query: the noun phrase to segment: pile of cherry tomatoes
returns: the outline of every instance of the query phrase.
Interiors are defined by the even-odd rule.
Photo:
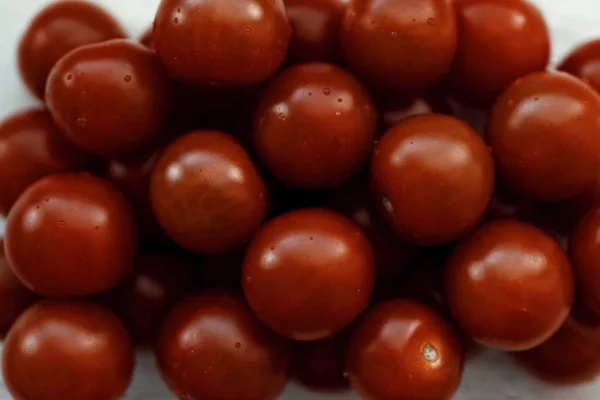
[[[164,380],[177,397],[188,400],[276,400],[291,376],[316,391],[353,389],[368,400],[444,400],[452,398],[460,383],[465,362],[481,346],[509,351],[524,369],[556,384],[593,380],[600,372],[600,93],[600,39],[575,48],[556,70],[549,68],[550,38],[542,13],[528,0],[161,0],[153,27],[139,40],[129,39],[113,16],[89,2],[68,0],[50,4],[30,22],[19,44],[18,59],[23,82],[45,105],[10,116],[0,126],[0,214],[7,218],[0,262],[0,332],[5,335],[2,374],[13,397],[24,400],[114,400],[126,394],[134,368],[134,346],[152,347]],[[457,104],[489,111],[483,133],[452,115]]]

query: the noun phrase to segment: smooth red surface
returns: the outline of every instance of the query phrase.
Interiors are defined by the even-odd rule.
[[[430,93],[425,95],[411,99],[385,99],[378,104],[379,116],[379,128],[380,132],[384,133],[398,123],[409,117],[418,115],[434,113],[452,115],[452,110],[450,104],[446,98],[436,93]]]
[[[29,89],[40,99],[44,98],[47,78],[56,62],[73,49],[90,44],[118,38],[125,38],[126,34],[116,20],[109,14],[101,8],[89,2],[75,1],[62,1],[52,3],[40,11],[29,24],[20,42],[18,50],[18,62],[21,76]]]
[[[0,124],[0,186],[0,215],[6,215],[16,200],[27,187],[41,177],[55,173],[79,170],[87,166],[90,162],[89,157],[62,137],[48,112],[42,109],[30,109],[10,116]]]
[[[385,279],[400,275],[416,262],[418,250],[397,237],[397,236],[378,212],[368,188],[368,174],[361,174],[337,190],[325,201],[325,205],[349,218],[360,227],[372,245],[375,254],[378,277]]]
[[[88,400],[92,399],[115,400],[122,398],[131,380],[134,366],[134,357],[132,344],[124,327],[117,317],[101,306],[88,302],[53,300],[43,300],[34,305],[19,317],[9,334],[3,347],[3,376],[8,389],[14,398],[32,400],[53,399]]]
[[[53,175],[39,180],[27,189],[15,204],[6,222],[5,243],[7,257],[16,274],[27,287],[40,294],[47,296],[80,296],[96,294],[113,288],[131,271],[137,247],[137,229],[132,212],[124,197],[114,187],[104,180],[83,173]]]
[[[247,242],[259,227],[265,217],[267,210],[267,189],[255,166],[242,146],[232,136],[216,131],[194,131],[183,136],[173,142],[163,151],[151,177],[150,195],[152,206],[159,222],[167,234],[180,245],[190,250],[201,253],[218,253],[233,250]]]
[[[5,255],[3,239],[0,239],[0,337],[4,337],[7,333],[19,315],[37,300],[37,296],[23,285],[14,273]]]
[[[560,72],[539,72],[518,79],[497,99],[488,117],[486,132],[486,139],[493,150],[499,174],[502,181],[522,194],[539,200],[552,201],[568,199],[592,189],[596,185],[598,174],[598,156],[600,149],[600,97],[594,89],[573,76]]]
[[[57,63],[49,76],[45,101],[53,117],[67,138],[81,148],[94,153],[102,154],[137,150],[143,144],[155,138],[160,131],[165,120],[169,105],[169,81],[165,70],[155,53],[140,44],[133,41],[119,39],[81,47],[71,52]]]
[[[157,348],[157,357],[162,374],[170,388],[179,398],[193,400],[275,400],[285,386],[290,365],[291,353],[291,346],[288,342],[266,329],[255,317],[241,299],[229,293],[217,291],[192,296],[177,305],[164,325]]]
[[[450,91],[456,98],[475,106],[484,108],[515,80],[530,73],[544,70],[548,64],[550,56],[550,35],[543,16],[536,6],[529,0],[454,0],[458,25],[458,50],[447,79]]]
[[[565,58],[558,67],[559,70],[569,73],[583,80],[588,83],[597,90],[600,90],[600,40],[596,39],[584,43],[574,48]]]
[[[356,327],[351,337],[347,357],[347,369],[350,381],[359,394],[365,399],[380,400],[448,400],[452,398],[460,383],[463,366],[463,356],[460,343],[452,328],[431,309],[412,300],[392,300],[376,307],[366,314]]]
[[[575,269],[575,274],[578,287],[578,296],[584,305],[600,317],[600,208],[596,205],[592,210],[587,213],[572,233],[570,239],[569,245],[570,253]]]
[[[579,310],[575,310],[556,334],[539,346],[525,352],[516,353],[515,356],[520,365],[536,377],[553,384],[571,385],[594,381],[600,373],[600,324],[597,319],[591,318]]]
[[[446,73],[457,50],[457,29],[454,7],[451,0],[357,0],[350,2],[342,23],[341,36],[342,47],[345,59],[355,73],[371,86],[383,91],[401,93],[417,93],[428,89]]]
[[[371,161],[371,180],[376,202],[398,235],[409,243],[425,246],[435,246],[455,241],[474,228],[483,216],[492,196],[495,181],[494,168],[491,152],[479,135],[465,123],[453,117],[437,114],[409,117],[396,125],[382,137],[375,148]]]
[[[225,0],[215,1],[193,0],[162,0],[155,18],[153,35],[157,53],[167,67],[171,76],[179,80],[195,84],[249,85],[263,81],[276,71],[284,59],[289,45],[291,30],[282,0]]]
[[[182,254],[175,252],[148,250],[142,250],[138,255],[135,262],[133,272],[123,283],[105,295],[106,302],[122,320],[134,341],[139,344],[153,344],[157,338],[163,322],[174,306],[182,299],[192,292],[196,286],[193,267],[190,261]]]
[[[316,341],[304,342],[298,342],[294,343],[293,374],[294,378],[301,384],[312,391],[319,392],[339,392],[347,390],[350,388],[346,373],[345,356],[348,337],[344,334],[341,335]]]
[[[447,263],[445,281],[445,293],[454,317],[462,329],[480,343],[486,346],[509,351],[527,350],[539,345],[552,336],[566,320],[572,305],[574,296],[573,270],[566,254],[554,239],[539,229],[525,223],[507,219],[489,222],[459,244]]]
[[[269,222],[259,231],[250,244],[243,267],[243,279],[244,291],[251,307],[260,319],[274,331],[286,337],[302,341],[322,339],[342,331],[365,309],[373,291],[376,272],[373,250],[368,240],[358,227],[348,219],[334,212],[320,209],[305,209],[282,215]]]
[[[377,112],[367,90],[348,72],[334,65],[325,63],[309,63],[293,67],[285,71],[268,85],[260,100],[254,123],[253,141],[260,159],[275,176],[290,187],[317,189],[335,187],[354,174],[369,157],[376,135]]]
[[[287,60],[292,63],[313,62],[318,61],[339,63],[342,59],[340,40],[340,32],[341,22],[350,0],[284,0],[285,5],[292,31],[290,46],[287,55]]]

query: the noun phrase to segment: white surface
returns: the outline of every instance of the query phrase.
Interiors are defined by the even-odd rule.
[[[495,352],[486,352],[468,364],[461,389],[454,399],[459,400],[589,400],[600,399],[600,380],[594,384],[562,388],[551,387],[530,378],[513,364],[507,355]],[[34,13],[51,0],[0,0],[0,119],[27,106],[35,105],[37,101],[28,94],[21,82],[16,68],[15,55],[18,40],[27,23]],[[600,36],[600,10],[598,0],[534,0],[542,9],[552,30],[553,48],[553,62],[557,61],[576,44],[584,40]],[[150,25],[159,0],[96,0],[95,2],[112,11],[129,30],[132,36],[137,37]],[[127,399],[144,400],[169,400],[175,398],[165,388],[154,366],[153,356],[143,353],[139,358],[135,378]],[[324,395],[306,392],[291,384],[282,396],[283,400],[349,400],[358,398],[352,394]],[[0,383],[0,400],[12,398]]]

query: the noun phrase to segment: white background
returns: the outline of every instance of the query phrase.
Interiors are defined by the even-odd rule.
[[[600,399],[600,379],[597,383],[576,387],[557,388],[545,385],[526,376],[522,371],[515,367],[506,355],[489,351],[468,364],[461,388],[455,399],[460,400],[593,400]],[[0,118],[37,103],[35,99],[28,94],[20,80],[16,67],[15,54],[19,38],[33,14],[51,0],[0,0]],[[600,3],[596,0],[533,0],[544,12],[552,32],[554,64],[576,44],[584,40],[600,36]],[[96,0],[95,2],[112,11],[127,28],[132,36],[137,37],[150,25],[159,0]],[[164,387],[153,365],[153,357],[149,354],[142,354],[139,358],[135,378],[127,398],[138,400],[169,400],[174,398]],[[322,395],[306,392],[291,385],[281,398],[287,400],[342,400],[357,399],[352,394],[334,395]],[[12,398],[0,383],[0,400]]]

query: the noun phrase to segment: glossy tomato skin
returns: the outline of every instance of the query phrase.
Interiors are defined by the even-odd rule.
[[[230,136],[222,132],[209,130],[190,132],[171,143],[162,153],[152,173],[150,187],[150,197],[153,209],[161,226],[174,241],[186,249],[200,253],[211,254],[231,251],[245,244],[259,227],[267,213],[267,189],[263,180],[254,164],[240,143]]]
[[[341,22],[349,2],[345,0],[284,0],[292,31],[290,46],[287,56],[287,61],[294,64],[306,62],[325,62],[340,63],[342,59],[340,40],[340,30]]]
[[[18,316],[37,300],[38,296],[25,287],[19,279],[15,275],[6,257],[4,249],[4,240],[0,238],[0,337],[4,338]]]
[[[108,182],[85,173],[52,175],[37,181],[24,192],[9,214],[6,225],[5,244],[7,257],[16,274],[28,288],[45,296],[83,296],[96,294],[113,288],[131,271],[138,244],[137,226],[132,212],[124,197]]]
[[[121,319],[128,330],[134,342],[141,345],[151,345],[155,343],[162,325],[167,316],[178,302],[191,293],[196,286],[193,267],[190,260],[183,254],[173,251],[142,250],[137,256],[132,274],[127,279],[114,289],[103,296],[107,304]]]
[[[285,214],[270,221],[259,231],[250,244],[243,267],[243,288],[251,308],[264,323],[276,332],[286,337],[303,341],[323,339],[339,332],[351,324],[365,308],[372,294],[376,274],[373,250],[368,240],[357,226],[346,218],[332,211],[320,209],[304,209]]]
[[[38,179],[50,174],[81,170],[90,164],[89,156],[64,139],[47,111],[43,109],[30,109],[10,116],[0,124],[0,146],[3,150],[0,155],[0,207],[0,215],[7,215],[15,201],[28,186]]]
[[[515,80],[530,73],[545,70],[550,58],[550,36],[544,17],[535,5],[528,0],[455,0],[454,4],[456,9],[459,35],[458,50],[447,78],[450,93],[460,101],[479,107],[486,107]]]
[[[101,43],[84,46],[72,51],[57,63],[49,76],[46,94],[46,103],[54,119],[67,138],[79,147],[90,152],[104,155],[112,153],[135,151],[158,135],[166,118],[169,105],[170,89],[167,73],[155,53],[138,43],[127,40],[117,39]]]
[[[376,135],[377,114],[369,93],[352,74],[334,65],[325,63],[309,63],[292,67],[281,74],[268,85],[260,99],[254,122],[253,142],[261,161],[273,175],[289,187],[308,189],[322,189],[336,187],[357,172],[370,154]]]
[[[575,308],[563,326],[550,339],[533,349],[523,352],[515,353],[515,357],[521,366],[533,375],[543,380],[554,384],[565,385],[570,385],[593,381],[600,373],[600,324],[597,317],[589,315],[587,311]]]
[[[282,0],[228,0],[207,2],[200,0],[162,0],[156,15],[153,34],[156,50],[172,77],[178,80],[193,84],[208,85],[251,85],[263,81],[276,71],[284,59],[289,45],[291,30]]]
[[[116,20],[109,14],[101,8],[91,3],[67,0],[52,3],[40,11],[29,24],[19,43],[18,54],[18,63],[21,76],[28,88],[40,99],[44,98],[47,78],[56,62],[72,50],[85,45],[120,38],[125,38],[126,34]]]
[[[457,246],[447,263],[445,278],[445,294],[455,319],[463,330],[483,345],[508,351],[524,351],[539,345],[552,336],[566,320],[574,299],[573,271],[568,258],[560,246],[553,238],[537,228],[515,220],[503,219],[488,222]]]
[[[569,247],[571,258],[573,261],[578,288],[578,296],[584,306],[600,318],[600,294],[597,292],[600,287],[600,243],[598,234],[600,231],[600,209],[597,204],[587,213],[576,227],[570,236]]]
[[[367,313],[356,326],[351,336],[347,358],[347,369],[350,381],[359,394],[364,398],[380,400],[427,400],[431,399],[450,400],[457,390],[461,380],[463,365],[463,355],[460,343],[452,328],[430,308],[412,300],[392,300],[379,305]]]
[[[598,155],[600,151],[600,119],[596,118],[600,111],[600,95],[590,86],[568,74],[560,72],[537,72],[516,80],[495,102],[488,117],[485,138],[492,148],[501,181],[526,196],[543,201],[555,201],[569,199],[590,190],[596,185],[598,174]]]
[[[600,57],[600,40],[596,39],[583,43],[572,50],[565,58],[558,67],[559,70],[569,73],[583,80],[588,83],[598,91],[600,90],[600,69],[599,65]]]
[[[157,348],[157,358],[163,376],[172,391],[180,397],[192,400],[275,400],[285,386],[290,365],[291,353],[291,345],[284,339],[272,333],[259,322],[240,298],[227,292],[213,291],[195,295],[181,302],[172,312],[163,326]]]
[[[449,243],[458,239],[475,227],[482,217],[491,199],[495,181],[494,167],[491,152],[479,135],[465,123],[453,117],[437,114],[430,114],[411,117],[394,126],[384,135],[375,148],[371,161],[371,182],[376,202],[395,231],[401,238],[410,243],[423,246],[435,246]]]
[[[3,353],[3,375],[8,389],[14,398],[33,400],[68,398],[74,400],[104,399],[109,400],[117,400],[123,397],[132,378],[134,363],[133,347],[126,330],[117,317],[103,307],[87,301],[42,300],[23,313],[15,323],[6,340]]]
[[[350,2],[342,23],[341,34],[342,51],[351,70],[372,87],[384,92],[417,94],[428,89],[446,73],[456,52],[457,46],[457,31],[454,7],[451,0],[410,0],[399,2],[395,0],[376,1],[372,0],[359,0]]]

